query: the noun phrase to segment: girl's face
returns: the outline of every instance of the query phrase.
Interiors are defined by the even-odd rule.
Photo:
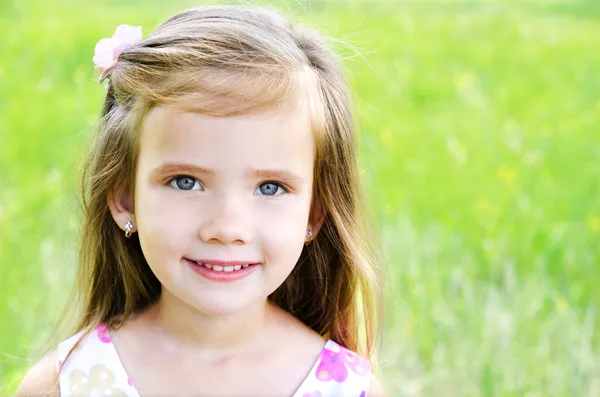
[[[250,304],[265,300],[290,274],[301,254],[309,221],[313,180],[314,142],[307,113],[301,112],[286,114],[217,118],[195,113],[184,112],[173,107],[163,106],[152,110],[143,124],[136,178],[134,218],[142,249],[149,266],[170,294],[201,311],[213,315],[234,313]],[[231,282],[236,270],[215,275],[215,269],[199,268],[194,262],[232,261],[256,265],[240,269],[245,276]],[[227,281],[219,280],[222,275]]]

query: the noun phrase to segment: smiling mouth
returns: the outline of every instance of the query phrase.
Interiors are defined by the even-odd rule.
[[[243,263],[237,262],[236,264],[226,265],[223,263],[219,264],[196,261],[191,259],[187,259],[191,262],[199,266],[206,268],[215,272],[233,272],[248,268],[248,267],[253,266],[259,265],[259,263]]]

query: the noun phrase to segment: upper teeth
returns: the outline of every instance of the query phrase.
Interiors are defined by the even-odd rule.
[[[249,266],[249,264],[240,265],[228,266],[213,265],[209,264],[203,263],[198,262],[198,264],[206,267],[215,271],[219,271],[230,272],[234,271],[239,270],[242,268],[245,268]]]

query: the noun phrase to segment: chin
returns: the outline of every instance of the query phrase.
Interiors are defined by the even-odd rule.
[[[175,296],[200,313],[210,316],[220,317],[232,315],[244,311],[261,304],[266,304],[268,295],[256,294],[248,294],[241,291],[237,293],[230,291],[226,293],[223,291],[202,291],[194,290],[191,294],[185,293],[180,295],[174,294]]]

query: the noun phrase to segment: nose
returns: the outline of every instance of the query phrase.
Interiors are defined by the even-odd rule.
[[[242,245],[246,244],[250,241],[252,232],[251,227],[247,220],[247,212],[249,211],[244,209],[244,204],[239,200],[222,198],[210,206],[204,208],[202,212],[206,211],[203,217],[205,219],[199,231],[200,238],[207,243],[217,243],[225,245],[233,244],[236,245]]]

